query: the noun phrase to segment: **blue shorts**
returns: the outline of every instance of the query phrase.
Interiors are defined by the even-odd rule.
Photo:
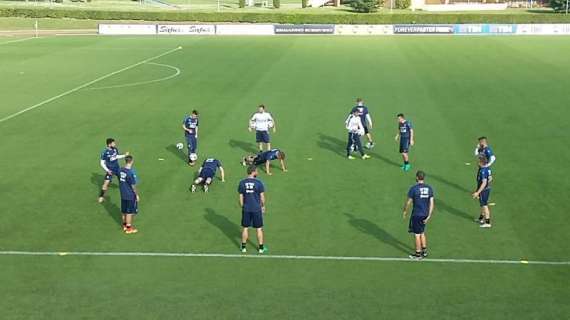
[[[263,227],[263,215],[261,211],[257,212],[252,212],[242,211],[242,221],[241,223],[242,227],[246,228],[248,227],[259,228]]]
[[[112,181],[113,174],[114,175],[118,177],[119,177],[120,173],[120,168],[109,168],[110,171],[111,169],[112,174],[110,175],[107,173],[105,176],[105,180]]]
[[[121,199],[121,212],[124,214],[137,214],[138,212],[138,202],[135,200],[129,200]]]
[[[194,135],[189,134],[185,135],[187,145],[189,153],[196,153],[197,147],[197,139],[195,135]]]
[[[208,170],[204,169],[200,172],[199,177],[204,179],[205,180],[209,178],[212,179],[214,178],[215,174],[216,173],[211,170]]]
[[[402,153],[407,153],[409,152],[410,144],[410,139],[404,138],[400,138],[400,145],[399,152]]]
[[[482,191],[479,196],[479,202],[481,207],[487,206],[488,204],[491,189],[486,189]]]
[[[422,222],[428,217],[426,216],[411,216],[410,218],[409,227],[409,231],[410,233],[419,234],[423,234],[425,230],[425,224]]]
[[[269,131],[256,131],[256,142],[259,143],[269,143],[270,141]]]

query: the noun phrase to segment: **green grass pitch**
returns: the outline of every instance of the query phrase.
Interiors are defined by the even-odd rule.
[[[0,119],[109,74],[182,45],[182,49],[152,61],[166,66],[143,63],[0,123],[0,251],[61,252],[180,252],[238,254],[240,212],[236,192],[237,182],[246,175],[238,159],[254,149],[254,135],[247,131],[247,121],[257,104],[266,103],[279,125],[272,143],[288,153],[288,174],[274,168],[274,176],[259,175],[267,188],[266,241],[272,255],[356,257],[406,257],[413,244],[400,213],[407,189],[414,183],[413,172],[402,173],[395,141],[397,112],[404,112],[416,127],[416,145],[410,153],[414,169],[423,169],[436,193],[436,211],[427,231],[432,259],[568,261],[568,221],[570,180],[567,176],[570,66],[570,41],[559,37],[92,37],[43,38],[9,43],[0,38]],[[379,261],[341,261],[196,257],[44,256],[0,255],[1,319],[449,319],[565,319],[570,313],[569,265],[553,265]],[[116,137],[120,150],[134,154],[141,196],[137,235],[126,236],[120,231],[119,196],[115,181],[103,206],[95,202],[103,178],[98,158],[107,137]],[[182,142],[181,121],[194,107],[200,111],[199,157],[215,156],[223,162],[228,182],[216,181],[208,194],[187,191],[196,168],[189,168],[174,144]],[[498,159],[494,166],[493,229],[481,231],[472,220],[478,215],[478,203],[470,198],[475,173],[473,149],[479,135],[487,135]],[[376,124],[373,132],[377,144],[370,160],[346,161],[344,120],[356,97],[364,97]],[[176,68],[182,73],[172,79],[143,85],[101,89],[169,77]]]

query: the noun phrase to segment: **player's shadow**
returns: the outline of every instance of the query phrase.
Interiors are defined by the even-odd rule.
[[[232,139],[230,139],[229,142],[230,147],[240,149],[246,152],[246,153],[250,153],[254,154],[258,152],[255,146],[250,143],[243,141]]]
[[[241,233],[242,229],[239,225],[234,223],[226,217],[217,213],[211,208],[205,208],[206,213],[204,217],[208,222],[219,229],[236,247],[240,248],[241,238]],[[252,241],[248,239],[248,244],[255,246]],[[250,233],[250,238],[256,235]]]
[[[109,195],[110,191],[108,189],[105,199],[105,201],[101,204],[107,213],[117,224],[122,226],[122,216],[120,208],[112,201],[113,196]],[[97,187],[97,191],[99,191],[102,184],[105,176],[102,174],[96,173],[92,173],[91,179],[91,183]],[[115,178],[115,183],[110,183],[109,189],[117,189],[116,180]],[[113,190],[114,194],[119,191]],[[116,198],[119,199],[119,197]]]
[[[430,179],[440,182],[450,187],[463,192],[470,194],[472,192],[471,191],[464,187],[454,182],[448,180],[436,174],[431,173],[427,173],[427,178]]]
[[[356,217],[349,213],[345,213],[349,220],[348,221],[354,228],[361,232],[372,236],[376,238],[382,242],[402,252],[407,253],[411,252],[412,248],[396,238],[374,223],[366,219]]]
[[[435,210],[449,213],[461,218],[465,219],[469,221],[474,221],[472,216],[465,212],[461,210],[451,206],[444,201],[440,199],[437,199],[436,202]]]
[[[320,133],[319,133],[318,137],[319,137],[317,144],[320,148],[328,150],[336,154],[344,157],[345,156],[346,148],[346,143],[341,140],[337,138]]]
[[[175,145],[168,145],[165,149],[170,152],[184,162],[188,162],[187,155],[183,152],[185,151],[177,149]]]

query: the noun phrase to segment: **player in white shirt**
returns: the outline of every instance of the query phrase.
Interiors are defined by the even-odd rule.
[[[364,153],[361,142],[361,136],[365,134],[364,127],[361,120],[359,110],[354,110],[345,121],[345,126],[348,131],[348,140],[346,149],[347,153],[347,159],[351,160],[355,159],[351,154],[353,146],[354,146],[355,150],[361,153],[362,159],[370,159],[370,156]]]
[[[250,132],[255,129],[256,133],[256,141],[259,147],[259,151],[263,151],[263,144],[265,144],[268,151],[271,150],[271,146],[269,132],[271,128],[275,134],[276,128],[275,122],[271,114],[268,111],[267,113],[264,105],[260,105],[258,108],[258,112],[255,113],[250,120],[249,125],[249,130]]]

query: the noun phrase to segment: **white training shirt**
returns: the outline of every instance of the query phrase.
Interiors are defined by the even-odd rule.
[[[274,121],[270,113],[266,112],[260,113],[261,112],[256,112],[252,117],[250,121],[250,126],[256,130],[257,131],[268,131],[273,125],[273,121]]]
[[[346,129],[351,133],[356,133],[360,135],[364,135],[364,128],[360,117],[359,116],[355,116],[351,114],[351,116],[350,114],[345,122]]]

